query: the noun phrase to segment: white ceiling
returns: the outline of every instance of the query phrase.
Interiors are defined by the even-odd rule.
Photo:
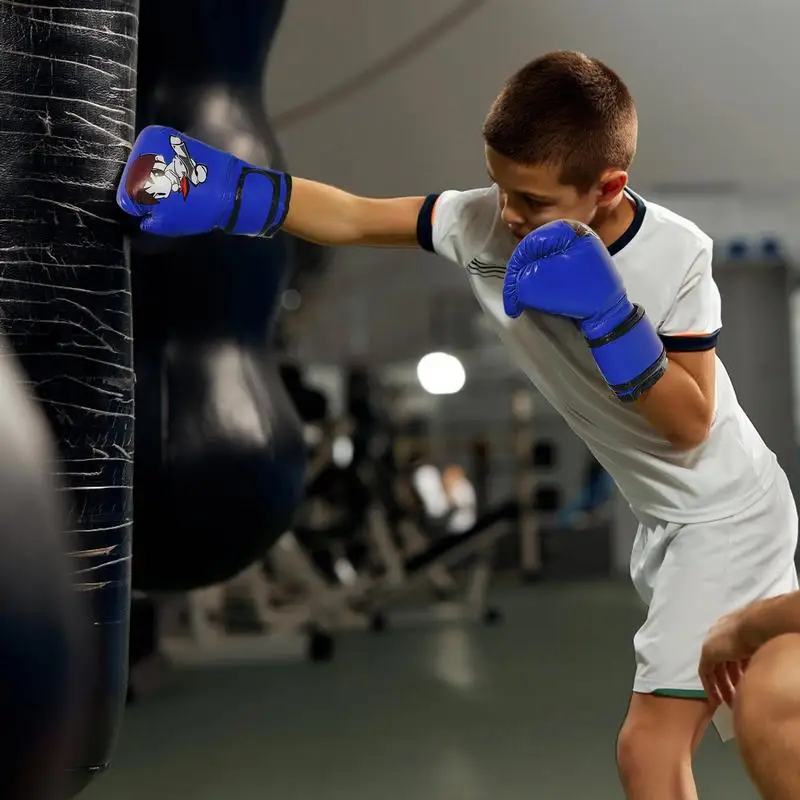
[[[288,0],[286,15],[273,48],[267,78],[267,99],[293,172],[373,194],[418,193],[484,181],[479,129],[484,113],[505,77],[531,57],[555,48],[579,49],[608,61],[628,82],[638,103],[641,121],[640,147],[633,175],[635,184],[645,189],[660,184],[735,183],[746,189],[800,186],[800,165],[796,156],[800,114],[795,83],[800,71],[800,5],[794,0],[763,0],[757,3],[735,3],[729,0],[564,0],[551,3],[526,0],[466,0],[467,10],[477,8],[453,30],[377,80],[326,106],[324,98],[418,38],[433,24],[465,5],[465,0]],[[323,97],[322,108],[297,117],[291,111]]]

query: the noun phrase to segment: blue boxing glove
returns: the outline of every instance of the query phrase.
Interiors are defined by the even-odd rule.
[[[547,224],[528,234],[517,246],[508,264],[504,284],[504,309],[510,317],[518,317],[526,309],[574,319],[585,337],[600,371],[611,389],[621,401],[634,401],[662,377],[667,367],[667,355],[658,334],[642,308],[629,300],[620,276],[605,245],[589,227],[577,222],[559,220]]]
[[[291,177],[285,173],[251,165],[230,154],[211,147],[168,127],[150,126],[143,129],[136,140],[122,175],[117,192],[117,204],[127,213],[140,219],[139,226],[143,232],[170,237],[200,234],[219,229],[231,234],[261,237],[270,237],[281,227],[288,211],[291,194]]]

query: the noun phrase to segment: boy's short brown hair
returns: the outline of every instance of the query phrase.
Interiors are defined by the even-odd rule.
[[[531,61],[509,79],[491,107],[482,129],[485,142],[499,154],[524,165],[561,164],[561,182],[587,192],[606,169],[628,170],[635,154],[637,137],[637,115],[633,100],[626,86],[616,73],[598,60],[575,51],[554,51]]]

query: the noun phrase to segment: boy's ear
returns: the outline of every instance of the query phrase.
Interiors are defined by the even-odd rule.
[[[598,205],[607,205],[614,201],[625,188],[628,183],[628,174],[622,170],[615,170],[604,174],[599,183],[599,192]]]

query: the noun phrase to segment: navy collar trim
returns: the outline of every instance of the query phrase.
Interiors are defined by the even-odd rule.
[[[641,228],[645,218],[646,210],[646,205],[643,199],[626,186],[625,193],[634,203],[634,219],[630,225],[621,236],[608,247],[608,252],[613,256],[617,254],[633,240]]]

